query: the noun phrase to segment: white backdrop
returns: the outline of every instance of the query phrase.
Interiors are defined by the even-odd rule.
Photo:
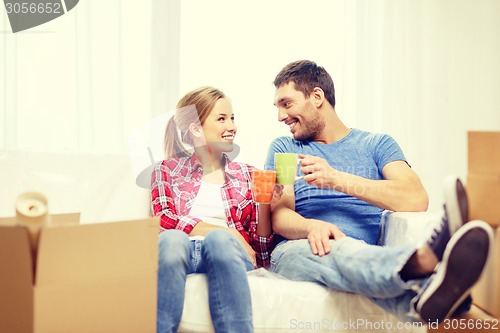
[[[500,130],[500,0],[321,0],[310,2],[304,0],[246,1],[215,0],[121,1],[81,0],[74,9],[58,19],[24,32],[11,34],[4,8],[0,8],[0,97],[0,148],[41,151],[127,153],[127,137],[134,129],[153,117],[172,110],[177,99],[190,89],[203,85],[213,85],[225,91],[232,101],[239,130],[237,142],[241,147],[240,160],[262,167],[269,142],[277,135],[289,135],[286,126],[278,123],[276,111],[272,104],[274,95],[273,78],[287,62],[306,58],[316,61],[330,72],[336,85],[337,111],[348,126],[390,134],[400,143],[410,163],[420,175],[431,197],[431,210],[439,209],[441,204],[441,179],[450,172],[465,178],[467,170],[466,134],[468,130]]]

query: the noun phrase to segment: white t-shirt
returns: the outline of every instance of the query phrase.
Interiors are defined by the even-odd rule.
[[[189,215],[194,216],[202,220],[203,222],[221,227],[228,228],[227,221],[224,209],[221,193],[221,184],[207,183],[209,182],[202,181],[200,188],[192,206]],[[204,239],[204,236],[194,236],[189,239]]]

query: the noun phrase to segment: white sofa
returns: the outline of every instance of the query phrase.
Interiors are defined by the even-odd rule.
[[[18,195],[29,190],[44,193],[48,200],[50,214],[77,212],[81,212],[81,223],[96,223],[143,218],[149,216],[149,191],[136,185],[129,157],[124,155],[74,154],[61,154],[0,150],[0,217],[10,217],[15,215],[14,205]],[[285,280],[263,269],[248,273],[251,289],[255,332],[375,332],[425,332],[425,328],[402,323],[363,296],[332,291],[314,283]],[[380,237],[381,244],[391,246],[403,243],[418,243],[427,237],[440,217],[440,213],[400,213],[384,212]],[[205,275],[193,275],[188,277],[185,303],[180,332],[213,332],[208,306]]]

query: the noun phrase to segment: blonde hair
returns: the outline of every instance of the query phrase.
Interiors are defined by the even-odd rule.
[[[168,121],[165,132],[164,139],[164,146],[166,158],[175,157],[183,157],[192,155],[185,146],[192,145],[192,140],[189,134],[189,127],[192,123],[202,126],[218,100],[222,98],[226,98],[224,93],[218,89],[208,86],[204,86],[189,92],[177,102],[177,110],[173,117]]]

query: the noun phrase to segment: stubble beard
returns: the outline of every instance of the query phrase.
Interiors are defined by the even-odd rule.
[[[314,115],[315,120],[311,121],[307,123],[303,122],[300,124],[304,127],[301,132],[294,134],[294,139],[300,141],[315,141],[317,137],[321,134],[325,127],[325,122],[320,119],[318,114]]]

